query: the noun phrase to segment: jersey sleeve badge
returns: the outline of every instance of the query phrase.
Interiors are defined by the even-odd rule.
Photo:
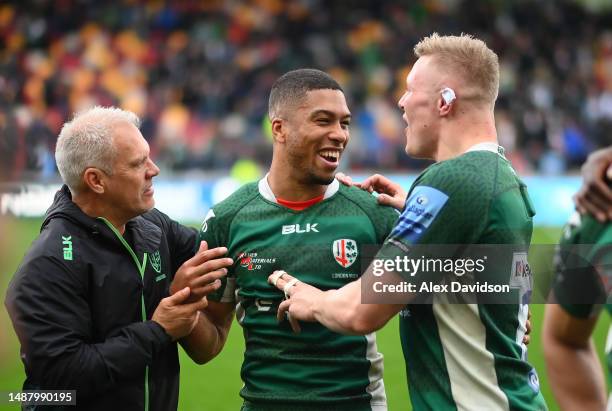
[[[395,226],[390,236],[411,243],[416,243],[429,227],[440,212],[448,200],[448,195],[437,189],[427,186],[416,186],[406,202],[406,205]]]

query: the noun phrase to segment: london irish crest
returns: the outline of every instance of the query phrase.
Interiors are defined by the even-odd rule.
[[[358,255],[358,250],[356,241],[351,239],[338,239],[333,242],[332,249],[333,254],[335,259],[337,263],[341,265],[342,267],[347,268],[353,264],[356,260]]]

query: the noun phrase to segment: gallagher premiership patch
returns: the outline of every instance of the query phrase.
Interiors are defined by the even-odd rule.
[[[434,188],[427,186],[416,186],[406,202],[405,208],[391,234],[391,237],[397,238],[410,243],[416,243],[418,240],[431,224],[448,200],[448,196],[442,192]]]

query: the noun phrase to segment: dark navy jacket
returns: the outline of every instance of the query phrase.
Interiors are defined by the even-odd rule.
[[[195,253],[197,231],[180,225],[155,209],[128,221],[124,237],[105,221],[87,216],[72,202],[68,188],[64,186],[57,194],[39,233],[9,285],[5,302],[21,345],[21,355],[27,376],[23,389],[76,389],[77,410],[176,410],[178,402],[179,382],[179,366],[177,346],[157,323],[150,320],[160,300],[167,296],[173,276],[182,263]]]

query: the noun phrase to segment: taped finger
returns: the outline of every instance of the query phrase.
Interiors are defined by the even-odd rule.
[[[299,280],[295,278],[293,278],[287,282],[283,288],[283,291],[285,295],[285,298],[289,299],[290,297],[289,292],[292,287],[297,284]]]
[[[273,286],[277,287],[277,283],[279,279],[284,275],[282,274],[286,274],[286,272],[282,270],[277,270],[271,275],[269,279]]]

